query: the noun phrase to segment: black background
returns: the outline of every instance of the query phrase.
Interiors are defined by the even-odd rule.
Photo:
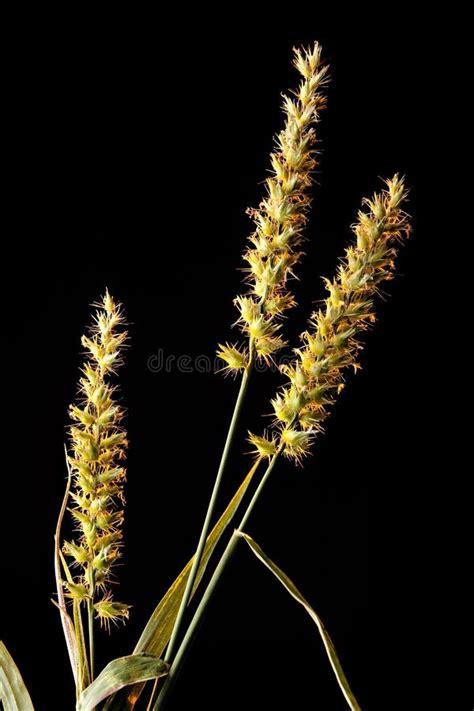
[[[236,316],[231,301],[241,288],[241,255],[251,224],[244,210],[259,203],[273,135],[281,127],[280,93],[295,84],[296,72],[290,68],[292,45],[319,40],[332,67],[328,106],[318,130],[323,145],[305,258],[294,287],[299,304],[286,325],[286,335],[295,346],[313,304],[325,294],[319,275],[332,275],[362,197],[381,187],[380,178],[403,171],[412,190],[409,210],[414,217],[415,232],[400,254],[397,279],[391,283],[362,357],[363,371],[351,379],[305,468],[280,464],[247,529],[297,584],[317,610],[331,634],[356,695],[364,709],[380,709],[383,690],[369,693],[370,668],[397,704],[399,672],[394,655],[406,636],[406,597],[417,600],[407,569],[418,564],[416,491],[425,483],[418,429],[423,407],[419,393],[425,376],[417,322],[423,238],[418,171],[428,40],[394,11],[360,19],[357,24],[319,21],[294,8],[299,20],[283,17],[272,27],[246,16],[237,30],[231,14],[217,32],[203,20],[198,33],[167,23],[154,34],[145,17],[118,32],[111,25],[76,33],[66,21],[60,33],[36,34],[34,16],[17,28],[5,85],[7,170],[2,317],[6,349],[2,394],[7,423],[4,447],[1,635],[20,667],[38,711],[73,708],[73,688],[58,615],[50,600],[54,589],[52,536],[64,486],[63,448],[68,403],[73,401],[81,359],[80,336],[89,320],[90,305],[107,287],[124,304],[132,339],[120,380],[130,436],[124,557],[117,597],[134,605],[128,626],[99,637],[99,662],[130,652],[150,613],[195,546],[236,392],[236,383],[213,373],[152,372],[148,361],[162,349],[165,355],[212,356],[217,342],[239,337],[229,328]],[[344,710],[345,706],[313,624],[243,546],[226,572],[168,708],[249,708]],[[262,431],[279,375],[266,372],[255,376],[219,505],[222,509],[249,466],[244,430]],[[372,558],[375,634],[368,630],[368,490],[373,498],[371,528],[376,542]],[[404,680],[416,676],[414,657],[405,653]]]

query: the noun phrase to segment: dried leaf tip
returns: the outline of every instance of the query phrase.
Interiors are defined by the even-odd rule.
[[[127,474],[123,462],[128,442],[122,423],[124,411],[116,401],[116,388],[112,380],[123,360],[122,353],[127,340],[124,317],[119,305],[107,290],[101,301],[95,304],[96,310],[89,333],[81,338],[86,354],[79,385],[79,401],[69,407],[69,412],[72,422],[70,429],[70,462],[73,479],[73,489],[71,496],[74,505],[71,512],[77,527],[78,540],[64,542],[63,550],[82,571],[68,586],[70,595],[76,599],[92,601],[98,617],[103,619],[107,613],[111,619],[113,609],[122,610],[116,614],[119,619],[126,618],[120,603],[112,603],[108,590],[111,580],[113,567],[121,555],[124,493],[123,487]],[[105,593],[102,601],[96,601],[96,594],[101,590]]]

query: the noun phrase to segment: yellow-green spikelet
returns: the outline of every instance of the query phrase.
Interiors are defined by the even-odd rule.
[[[70,406],[69,411],[72,422],[70,429],[70,464],[73,476],[73,491],[71,495],[74,505],[70,509],[79,534],[78,540],[64,542],[64,551],[81,570],[69,592],[76,599],[92,599],[97,617],[104,621],[103,609],[107,611],[106,622],[113,618],[114,601],[108,588],[114,564],[120,557],[124,500],[123,487],[126,477],[124,460],[127,444],[126,433],[122,425],[123,410],[117,403],[111,378],[122,363],[122,352],[127,339],[121,306],[106,292],[97,309],[89,335],[81,338],[87,354],[79,384],[79,402]],[[128,613],[128,606],[116,602],[117,610],[116,619],[124,619]]]

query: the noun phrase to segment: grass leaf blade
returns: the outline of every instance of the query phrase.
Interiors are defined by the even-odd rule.
[[[68,469],[68,478],[65,493],[58,518],[54,540],[54,564],[56,587],[58,602],[57,606],[59,610],[71,666],[73,672],[76,688],[78,688],[80,675],[79,652],[73,623],[66,610],[66,605],[61,574],[61,564],[60,535],[62,523],[68,500],[71,483],[71,474],[66,451],[66,462]]]
[[[31,699],[18,669],[11,656],[3,643],[0,640],[0,706],[6,711],[35,711]]]
[[[270,559],[250,536],[240,531],[236,531],[235,535],[243,538],[256,556],[277,578],[285,588],[306,610],[315,623],[318,628],[330,662],[342,692],[350,708],[354,711],[362,711],[352,692],[339,660],[333,643],[321,620],[311,606],[284,572]]]
[[[169,666],[162,660],[152,655],[140,654],[117,658],[110,662],[93,682],[81,693],[76,707],[77,711],[92,711],[102,701],[126,686],[155,679],[166,674]]]
[[[135,649],[135,653],[144,652],[161,655],[169,639],[177,612],[179,607],[179,603],[192,563],[191,559],[168,590],[156,608],[142,634]],[[257,462],[252,468],[239,488],[226,509],[207,538],[205,551],[193,591],[194,594],[201,579],[204,574],[207,564],[218,542],[233,516],[248,487],[257,467]]]

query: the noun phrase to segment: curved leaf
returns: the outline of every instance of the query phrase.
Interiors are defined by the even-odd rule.
[[[81,693],[76,707],[77,711],[92,711],[102,701],[117,691],[128,685],[155,679],[167,673],[169,665],[162,660],[152,655],[138,654],[118,658],[110,662],[93,682]]]
[[[35,711],[31,699],[18,669],[4,644],[0,640],[0,704],[5,711]]]
[[[246,541],[251,549],[260,561],[273,573],[286,589],[306,610],[315,623],[318,628],[330,662],[333,669],[342,692],[350,708],[354,711],[362,711],[352,692],[339,660],[333,643],[320,618],[293,583],[279,567],[269,558],[252,538],[246,534],[240,531],[236,531],[234,535],[241,537]]]
[[[68,470],[68,478],[66,488],[57,523],[54,539],[54,566],[57,595],[58,599],[57,606],[59,610],[65,639],[76,688],[80,686],[80,656],[74,626],[72,621],[66,610],[66,605],[61,575],[61,564],[60,535],[62,523],[68,500],[71,484],[71,473],[66,451],[66,463]]]
[[[151,616],[134,650],[135,654],[143,652],[160,656],[163,652],[170,638],[186,583],[192,565],[193,557],[178,576],[157,606]],[[258,459],[250,470],[220,518],[208,536],[192,594],[193,596],[203,576],[210,558],[217,544],[236,512],[260,463]],[[133,708],[143,689],[143,684],[141,687],[137,685],[109,700],[105,706],[103,711],[129,711]]]

